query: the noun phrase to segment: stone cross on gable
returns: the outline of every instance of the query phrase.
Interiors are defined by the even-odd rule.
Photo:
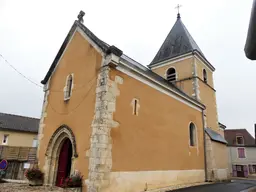
[[[77,17],[79,22],[82,23],[84,22],[83,17],[85,14],[82,10],[81,10],[78,16]]]

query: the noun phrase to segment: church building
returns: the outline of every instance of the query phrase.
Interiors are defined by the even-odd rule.
[[[42,83],[45,91],[42,113],[39,130],[38,165],[45,175],[44,181],[46,185],[61,185],[61,181],[76,171],[80,171],[83,176],[83,191],[92,192],[137,192],[179,184],[198,182],[224,180],[228,179],[228,158],[226,142],[224,138],[224,129],[218,121],[218,116],[216,102],[216,92],[213,81],[214,66],[209,62],[184,25],[179,14],[175,23],[162,45],[150,64],[146,67],[123,53],[120,49],[101,40],[83,24],[83,18],[84,12],[81,11],[66,37]]]

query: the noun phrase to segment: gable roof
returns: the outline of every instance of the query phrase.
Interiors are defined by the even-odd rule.
[[[0,130],[13,131],[29,132],[34,133],[38,133],[40,119],[29,117],[22,116],[10,114],[2,113],[0,113]]]
[[[251,134],[245,129],[226,129],[224,132],[225,137],[226,141],[227,139],[228,145],[236,145],[236,136],[243,136],[244,138],[244,145],[255,145],[255,140]]]
[[[61,46],[57,54],[46,75],[42,81],[41,82],[42,84],[46,84],[55,68],[57,64],[67,45],[76,29],[79,26],[88,37],[93,40],[96,44],[103,52],[108,53],[112,53],[112,52],[120,56],[122,55],[122,51],[118,49],[114,46],[110,46],[106,43],[101,40],[96,36],[85,26],[78,21],[75,21],[70,30],[64,41]]]
[[[227,144],[227,142],[223,137],[223,136],[213,130],[209,128],[205,128],[205,131],[209,136],[211,140],[215,141],[220,143]]]
[[[172,92],[173,92],[182,97],[182,99],[185,99],[194,105],[202,109],[205,109],[205,106],[201,103],[195,99],[189,96],[184,92],[178,88],[176,86],[152,71],[148,68],[137,62],[124,54],[121,50],[114,46],[110,46],[110,45],[101,40],[95,35],[85,26],[80,22],[76,20],[72,26],[61,47],[58,52],[45,77],[41,82],[42,84],[46,84],[51,76],[59,60],[60,59],[72,36],[78,27],[98,46],[104,53],[108,54],[112,53],[120,57],[120,60],[124,62],[131,68],[135,71],[139,73],[141,73],[150,78],[158,82],[172,90]]]
[[[150,66],[156,63],[184,54],[195,51],[195,50],[199,52],[201,56],[205,58],[204,55],[199,47],[194,40],[185,26],[181,20],[179,13],[177,19],[177,20],[161,46],[159,50],[149,66]]]

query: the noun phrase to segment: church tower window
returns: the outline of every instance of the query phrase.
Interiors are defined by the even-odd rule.
[[[207,73],[205,69],[203,69],[203,80],[206,84],[207,82]]]
[[[176,70],[173,68],[169,68],[166,73],[166,77],[167,81],[172,82],[176,81]]]
[[[194,124],[195,123],[190,123],[189,128],[190,143],[190,146],[195,146],[196,144],[196,128]]]

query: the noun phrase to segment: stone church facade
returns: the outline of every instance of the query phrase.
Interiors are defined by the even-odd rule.
[[[112,191],[142,191],[177,184],[218,180],[224,180],[228,178],[228,166],[226,142],[223,136],[223,130],[219,126],[213,77],[214,68],[205,57],[183,24],[179,14],[175,24],[152,62],[146,67],[130,58],[115,46],[110,46],[94,35],[88,28],[84,26],[80,15],[71,28],[43,81],[45,94],[39,131],[38,164],[45,174],[45,185],[60,185],[62,179],[77,171],[82,173],[84,180],[83,191],[93,192]]]

